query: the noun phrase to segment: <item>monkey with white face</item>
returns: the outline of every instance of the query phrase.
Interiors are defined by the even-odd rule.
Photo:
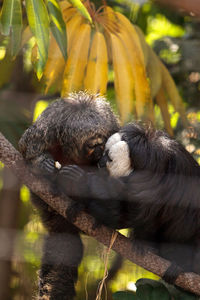
[[[121,177],[128,176],[133,170],[131,164],[131,163],[128,144],[124,141],[122,139],[122,134],[118,133],[116,133],[110,137],[106,143],[104,155],[100,161],[99,164],[100,167],[106,167],[109,172],[110,176],[115,177]]]
[[[111,136],[106,143],[104,155],[99,162],[99,166],[106,166],[109,174],[87,173],[75,166],[64,167],[61,173],[61,184],[66,194],[68,178],[75,186],[85,186],[81,192],[82,198],[85,190],[85,208],[87,212],[94,216],[98,222],[115,229],[128,228],[133,229],[134,243],[138,241],[153,247],[157,254],[173,262],[164,276],[165,281],[173,283],[180,272],[195,272],[200,274],[200,167],[190,154],[186,151],[182,145],[162,131],[152,129],[148,127],[144,127],[139,124],[132,123],[125,126],[117,133]],[[79,201],[78,191],[75,197]]]

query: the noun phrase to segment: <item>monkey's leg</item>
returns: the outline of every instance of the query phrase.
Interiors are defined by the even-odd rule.
[[[34,195],[32,201],[40,209],[42,220],[49,233],[48,234],[44,241],[43,254],[41,269],[39,275],[39,293],[38,300],[72,300],[75,295],[75,284],[77,280],[78,270],[78,266],[81,261],[83,253],[83,246],[77,229],[72,224],[68,223],[66,219],[59,215],[38,197]]]
[[[39,291],[40,295],[39,299],[64,300],[72,300],[75,295],[75,288],[74,286],[77,280],[78,272],[78,266],[81,260],[82,256],[82,244],[80,238],[78,234],[64,233],[50,233],[46,238],[45,242],[41,269],[40,272],[40,278]],[[43,297],[46,296],[47,298]]]

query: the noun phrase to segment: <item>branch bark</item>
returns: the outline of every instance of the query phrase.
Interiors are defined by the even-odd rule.
[[[32,174],[31,174],[19,152],[6,140],[4,136],[0,132],[0,160],[15,173],[24,184],[40,197],[61,215],[67,219],[66,210],[73,201],[65,195],[54,195],[50,184],[45,180],[39,180]],[[146,254],[139,254],[136,247],[134,245],[129,239],[118,233],[117,237],[112,247],[112,249],[120,254],[125,258],[144,268],[149,271],[162,277],[170,265],[171,263],[149,251],[144,251]],[[91,216],[81,211],[76,220],[73,224],[88,235],[93,237],[100,242],[107,246],[109,246],[114,231],[104,226],[96,229],[93,228],[94,220]],[[200,276],[193,273],[183,273],[178,276],[175,283],[178,286],[198,295],[200,295]]]

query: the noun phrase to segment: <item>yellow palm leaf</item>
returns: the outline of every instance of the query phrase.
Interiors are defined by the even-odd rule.
[[[103,34],[102,33],[97,31],[94,35],[91,48],[89,59],[87,66],[86,76],[84,81],[84,85],[85,89],[91,91],[92,93],[96,93],[105,94],[107,88],[108,74],[108,60],[106,42]]]
[[[134,84],[133,73],[129,61],[125,48],[120,39],[117,35],[110,34],[110,38],[112,53],[113,64],[114,74],[114,83],[116,92],[117,100],[121,117],[122,123],[128,121],[130,116],[133,112],[134,104]]]
[[[90,42],[91,26],[87,24],[82,24],[79,30],[76,35],[76,39],[74,39],[73,45],[68,57],[64,72],[62,87],[62,91],[61,93],[62,97],[65,97],[69,92],[73,92],[78,91],[83,87],[83,82],[85,69],[87,64],[89,47]]]

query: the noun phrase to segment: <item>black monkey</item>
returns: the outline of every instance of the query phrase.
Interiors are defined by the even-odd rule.
[[[75,164],[80,165],[84,168],[88,168],[88,166],[96,166],[103,153],[105,144],[107,140],[111,135],[119,130],[119,124],[109,105],[102,97],[88,94],[83,92],[69,94],[67,99],[60,99],[49,106],[40,116],[32,126],[25,131],[19,142],[19,149],[25,159],[31,166],[31,170],[39,176],[46,176],[53,184],[52,190],[57,194],[57,174],[59,171],[56,167],[56,160],[63,166],[70,164]],[[78,229],[53,210],[43,201],[35,195],[32,195],[32,201],[39,210],[45,227],[47,228],[48,234],[45,240],[42,262],[40,273],[39,292],[39,299],[64,300],[72,300],[75,294],[74,285],[77,279],[77,270],[82,257],[83,248]],[[69,213],[73,211],[72,208]]]
[[[127,125],[108,139],[105,149],[105,153],[99,163],[101,165],[106,165],[110,174],[103,177],[96,172],[88,174],[76,166],[69,166],[62,169],[60,176],[60,184],[63,190],[68,193],[68,182],[69,178],[76,185],[85,187],[85,209],[100,222],[115,229],[126,228],[133,228],[134,243],[138,243],[140,249],[143,243],[155,250],[157,254],[173,262],[163,277],[167,281],[172,284],[180,272],[195,272],[200,274],[200,167],[190,154],[186,151],[182,145],[162,131],[156,130],[135,123]],[[81,199],[77,197],[77,201],[83,201],[83,190]]]

